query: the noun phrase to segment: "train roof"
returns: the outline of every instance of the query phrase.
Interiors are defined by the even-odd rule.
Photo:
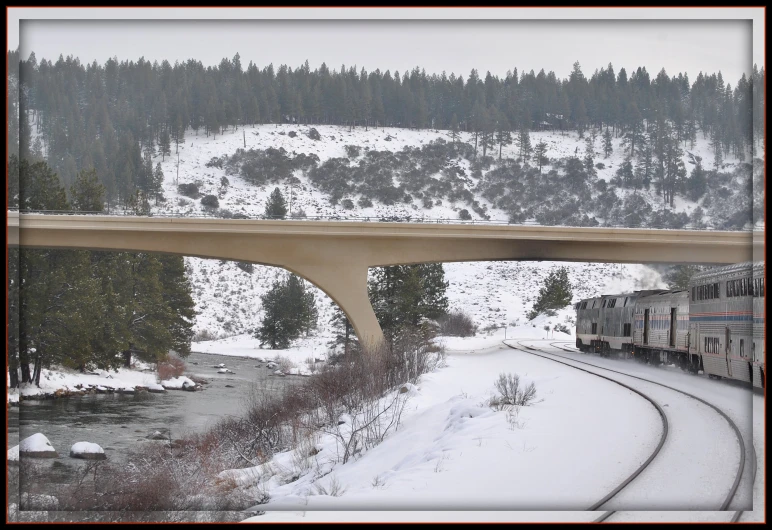
[[[705,271],[700,272],[694,275],[690,280],[690,285],[707,279],[714,278],[718,276],[731,275],[735,273],[763,270],[765,263],[764,261],[758,261],[756,262],[746,262],[719,267],[714,267]]]
[[[656,292],[643,296],[639,297],[639,300],[643,301],[644,298],[650,300],[665,299],[672,298],[680,296],[688,298],[688,290],[668,290],[666,291]]]
[[[604,294],[593,297],[581,299],[580,302],[598,299],[608,298],[637,297],[648,296],[652,294],[665,293],[670,291],[662,289],[650,289],[648,290],[637,290],[630,293],[608,294]]]

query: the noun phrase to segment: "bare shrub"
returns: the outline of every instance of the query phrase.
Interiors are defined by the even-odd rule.
[[[499,395],[491,399],[491,405],[495,408],[500,408],[505,405],[513,405],[517,407],[526,406],[533,402],[536,398],[536,390],[535,385],[532,381],[527,385],[521,387],[519,375],[501,373],[494,385]]]
[[[332,476],[330,480],[329,488],[324,487],[322,484],[318,483],[315,485],[316,495],[327,495],[331,496],[338,497],[344,494],[346,490],[340,484],[336,477]]]
[[[290,372],[290,370],[298,366],[287,357],[285,356],[276,356],[274,360],[277,363],[279,371],[280,369],[285,374]]]
[[[298,208],[291,213],[290,217],[294,219],[299,219],[306,218],[306,213],[302,208]]]
[[[192,339],[193,342],[199,342],[216,340],[220,337],[216,334],[207,329],[203,329],[195,333]]]
[[[182,376],[187,368],[184,362],[179,358],[170,354],[167,358],[158,362],[157,367],[158,376],[160,381],[168,380],[177,377]]]
[[[466,337],[475,336],[477,328],[470,315],[461,310],[454,310],[439,319],[440,329],[439,327],[440,335]]]

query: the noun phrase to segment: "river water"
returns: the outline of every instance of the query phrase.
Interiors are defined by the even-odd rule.
[[[37,467],[41,468],[45,481],[53,485],[67,483],[78,466],[84,465],[83,461],[69,457],[69,449],[75,442],[86,441],[101,445],[110,461],[121,461],[128,450],[147,442],[147,436],[158,430],[175,440],[187,433],[202,432],[227,416],[242,416],[251,393],[257,391],[280,395],[286,386],[300,382],[303,378],[298,376],[273,376],[273,370],[253,359],[196,353],[192,353],[186,360],[189,373],[208,381],[200,391],[192,392],[173,390],[160,394],[153,393],[88,395],[55,399],[22,401],[19,407],[10,408],[8,420],[8,448],[18,444],[20,440],[37,433],[44,434],[60,456],[54,459],[34,459]],[[216,365],[221,363],[235,374],[218,374]]]

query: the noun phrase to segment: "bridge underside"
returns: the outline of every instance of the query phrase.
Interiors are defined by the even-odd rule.
[[[9,246],[173,253],[187,256],[244,261],[284,268],[308,280],[329,295],[347,315],[362,343],[378,343],[384,338],[372,308],[367,291],[367,276],[369,267],[436,262],[515,260],[638,263],[726,264],[751,261],[755,252],[763,251],[763,233],[758,237],[749,233],[570,228],[560,227],[501,227],[458,225],[418,225],[406,223],[359,223],[177,219],[26,215],[13,219],[9,214],[8,235]]]

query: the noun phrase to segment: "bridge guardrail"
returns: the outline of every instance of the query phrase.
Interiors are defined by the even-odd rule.
[[[67,215],[123,216],[142,217],[219,219],[266,220],[278,220],[302,222],[307,221],[391,222],[429,224],[495,225],[504,226],[533,226],[537,227],[546,226],[615,228],[641,228],[665,230],[691,230],[700,231],[727,230],[708,225],[696,225],[686,224],[680,227],[666,226],[651,223],[645,224],[627,223],[615,224],[606,222],[592,225],[542,224],[533,221],[513,222],[506,220],[473,220],[467,220],[444,218],[430,218],[423,216],[341,216],[337,215],[325,216],[285,217],[259,215],[250,217],[243,214],[226,215],[202,214],[198,213],[181,215],[171,212],[139,214],[135,211],[125,209],[105,211],[45,210],[22,210],[9,207],[8,211],[15,211],[21,214]],[[731,229],[726,231],[748,232],[765,231],[763,222],[751,228]]]

